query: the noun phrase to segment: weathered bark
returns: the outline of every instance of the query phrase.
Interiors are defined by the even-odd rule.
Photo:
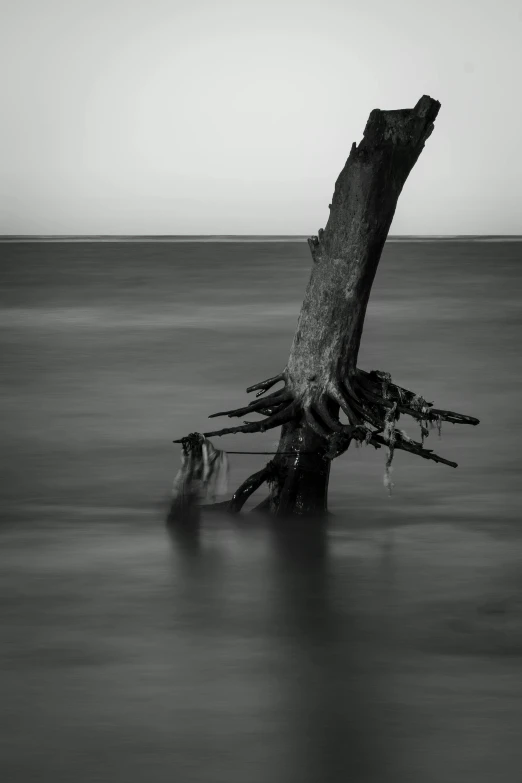
[[[229,511],[237,511],[260,481],[269,480],[270,496],[259,508],[277,516],[296,515],[321,515],[326,512],[330,460],[344,452],[353,439],[389,448],[389,462],[396,448],[456,467],[454,463],[439,457],[395,428],[395,422],[402,413],[420,420],[424,439],[427,421],[478,424],[477,419],[434,408],[421,397],[392,383],[389,375],[376,371],[366,373],[356,367],[366,310],[374,278],[401,191],[431,132],[441,104],[424,95],[413,109],[393,111],[372,110],[359,147],[354,142],[347,162],[337,180],[326,227],[309,240],[313,264],[287,365],[281,374],[247,388],[261,398],[244,407],[213,415],[243,416],[252,413],[265,414],[265,419],[204,434],[209,437],[238,432],[257,432],[283,426],[278,452],[267,468],[245,483],[228,505]],[[339,420],[341,409],[350,423],[344,426]],[[283,382],[284,388],[265,394],[279,382]]]
[[[371,112],[361,144],[352,144],[350,155],[336,183],[327,226],[310,243],[314,263],[288,361],[288,388],[309,407],[326,395],[331,396],[334,388],[340,393],[343,379],[350,381],[355,372],[366,309],[375,275],[402,188],[433,129],[433,122],[440,108],[438,102],[424,95],[413,110]]]

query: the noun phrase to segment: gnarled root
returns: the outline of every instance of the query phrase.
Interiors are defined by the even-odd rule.
[[[255,422],[245,422],[240,426],[204,433],[205,437],[226,435],[226,434],[263,432],[270,429],[281,426],[297,418],[299,411],[299,407],[293,395],[287,386],[285,371],[271,378],[248,387],[247,392],[260,389],[256,397],[262,395],[275,384],[282,380],[285,384],[283,388],[252,402],[247,406],[211,414],[209,418],[226,415],[230,418],[239,417],[253,413],[261,413],[267,417],[263,420]]]
[[[332,459],[344,452],[352,439],[370,444],[377,448],[387,446],[389,451],[388,462],[392,459],[394,448],[404,450],[426,459],[457,467],[455,463],[440,457],[424,447],[424,438],[428,435],[427,423],[435,423],[439,429],[442,421],[474,425],[479,423],[478,419],[458,413],[436,408],[420,396],[393,383],[389,374],[377,371],[368,372],[357,370],[322,384],[316,382],[306,386],[304,394],[296,395],[286,369],[282,373],[249,387],[247,391],[258,391],[257,398],[278,382],[283,381],[284,387],[243,407],[213,414],[209,418],[224,415],[235,417],[256,413],[266,416],[261,421],[245,422],[239,426],[204,433],[205,437],[239,433],[258,433],[287,424],[293,421],[304,420],[312,431],[325,441],[325,459]],[[229,503],[233,511],[239,510],[246,499],[266,478],[262,470],[242,485]],[[421,426],[422,442],[415,442],[394,425],[402,413],[417,420]],[[343,426],[338,417],[339,408],[347,416],[349,424]]]
[[[424,448],[424,437],[429,433],[425,425],[429,422],[435,422],[440,430],[441,421],[474,425],[479,423],[478,419],[458,413],[436,408],[420,396],[393,383],[389,374],[376,371],[368,373],[358,370],[349,381],[331,382],[319,399],[311,403],[307,419],[312,427],[312,411],[314,428],[318,433],[329,437],[330,444],[325,458],[332,459],[344,452],[352,439],[366,442],[377,448],[387,445],[389,452],[387,467],[391,461],[394,449],[404,450],[426,459],[457,467],[456,463],[434,454],[433,450]],[[415,442],[401,430],[396,429],[395,423],[403,413],[421,422],[422,443]],[[349,419],[349,426],[344,426],[328,410],[327,399],[335,401]]]
[[[229,501],[220,502],[203,506],[204,510],[221,511],[233,514],[239,513],[247,500],[262,484],[269,481],[274,478],[277,468],[273,461],[269,461],[261,470],[253,474],[242,483]]]
[[[262,420],[257,422],[248,422],[237,427],[227,428],[221,430],[203,433],[205,437],[218,436],[227,434],[263,432],[290,422],[292,420],[297,417],[298,411],[298,403],[294,400],[290,400],[288,404]]]
[[[478,419],[458,413],[433,407],[433,403],[428,402],[422,397],[391,382],[390,374],[374,371],[368,373],[358,369],[356,379],[357,383],[369,401],[379,408],[390,408],[396,403],[398,413],[406,414],[420,421],[447,421],[453,423],[469,424],[474,426],[480,423]]]
[[[238,513],[250,496],[255,491],[264,483],[270,480],[274,475],[276,469],[273,462],[269,461],[262,470],[250,476],[236,491],[229,502],[228,511],[231,513]]]
[[[247,406],[235,409],[215,413],[210,415],[209,418],[212,418],[225,415],[229,417],[239,417],[254,412],[260,411],[272,405],[280,406],[284,403],[288,403],[292,399],[292,395],[285,388],[278,391],[251,403]]]

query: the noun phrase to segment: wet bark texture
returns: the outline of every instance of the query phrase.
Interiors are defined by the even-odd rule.
[[[303,422],[293,422],[283,426],[277,455],[274,460],[275,471],[271,484],[267,511],[274,516],[282,517],[312,513],[318,515],[327,513],[327,501],[328,483],[331,462],[324,458],[325,451],[324,440],[320,437]]]

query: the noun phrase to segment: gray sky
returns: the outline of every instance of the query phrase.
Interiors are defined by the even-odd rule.
[[[334,183],[354,141],[360,140],[370,110],[412,107],[425,92],[443,103],[435,130],[404,188],[391,233],[522,233],[522,3],[514,0],[343,0],[213,0],[139,0],[0,0],[0,84],[2,112],[0,127],[0,233],[119,234],[263,233],[310,234],[325,224]]]

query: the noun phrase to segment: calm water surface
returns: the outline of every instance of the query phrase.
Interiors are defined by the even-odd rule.
[[[207,414],[245,401],[245,387],[280,370],[286,361],[310,267],[306,244],[0,244],[2,484],[0,488],[0,573],[2,614],[0,657],[0,779],[7,781],[173,781],[212,783],[309,783],[344,780],[380,782],[518,781],[522,772],[522,595],[518,411],[522,390],[521,243],[430,243],[388,244],[375,282],[359,362],[361,368],[389,370],[396,381],[442,406],[481,418],[479,428],[443,426],[442,439],[432,432],[427,445],[460,464],[456,470],[397,454],[392,498],[383,488],[383,454],[356,448],[333,463],[329,524],[280,528],[244,512],[238,519],[204,516],[199,529],[166,531],[163,520],[166,500],[180,454],[171,439],[206,426]],[[277,440],[277,431],[215,440],[231,450],[269,450]],[[263,464],[263,457],[232,457],[231,489]]]

